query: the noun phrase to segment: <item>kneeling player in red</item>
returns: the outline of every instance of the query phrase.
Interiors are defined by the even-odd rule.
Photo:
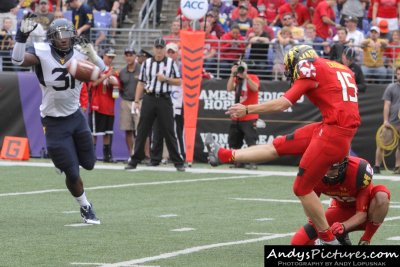
[[[314,190],[317,195],[323,194],[331,197],[331,203],[325,214],[331,230],[342,245],[350,245],[351,243],[348,237],[349,232],[364,230],[364,234],[360,238],[359,245],[369,245],[374,234],[383,222],[388,211],[390,198],[390,191],[383,185],[373,185],[372,181],[373,171],[369,163],[361,158],[349,156],[339,163],[333,165]],[[313,245],[318,236],[317,233],[311,221],[299,229],[293,237],[291,241],[291,245]]]

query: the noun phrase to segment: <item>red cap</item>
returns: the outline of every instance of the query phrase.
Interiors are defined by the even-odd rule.
[[[389,32],[388,25],[388,21],[386,20],[381,20],[378,24],[381,33],[387,33]]]

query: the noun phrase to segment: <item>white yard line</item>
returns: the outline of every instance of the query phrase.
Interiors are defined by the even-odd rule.
[[[286,233],[282,234],[273,234],[269,236],[265,236],[258,238],[220,243],[206,245],[193,247],[185,249],[167,253],[163,253],[159,255],[153,256],[121,262],[116,263],[104,264],[100,266],[104,267],[114,267],[131,266],[135,266],[135,264],[140,264],[175,257],[194,253],[199,252],[204,250],[213,249],[221,247],[239,245],[252,243],[290,236],[291,236],[295,233]],[[71,265],[90,265],[90,263],[86,263],[72,262]],[[98,265],[98,263],[92,263],[92,265]]]
[[[400,236],[392,236],[394,237],[390,237],[385,240],[397,241],[400,241]]]
[[[255,198],[229,198],[233,200],[245,201],[249,201],[264,202],[274,202],[291,203],[300,203],[300,201],[298,200],[279,199],[273,199]]]
[[[255,198],[229,198],[233,200],[246,201],[264,202],[268,202],[289,203],[300,203],[300,201],[299,200],[283,199],[273,199]],[[322,204],[329,205],[330,201],[331,200],[321,200]]]
[[[245,234],[248,235],[258,235],[262,236],[275,235],[272,233],[267,233],[253,232],[249,232]]]
[[[84,227],[91,226],[94,224],[81,223],[78,223],[74,224],[68,224],[63,226],[72,227]]]
[[[86,191],[91,190],[95,190],[115,188],[136,187],[144,186],[161,185],[175,184],[188,183],[205,182],[212,181],[233,180],[238,179],[245,179],[258,178],[264,175],[259,174],[257,175],[250,175],[252,176],[246,175],[239,176],[219,177],[215,177],[195,179],[178,180],[166,181],[149,182],[139,183],[134,183],[114,185],[110,185],[90,187],[85,188]],[[16,196],[21,195],[29,195],[40,194],[60,192],[66,192],[68,189],[46,189],[48,190],[43,190],[23,192],[1,193],[0,197]]]
[[[397,217],[386,217],[384,221],[386,222],[387,221],[400,220],[400,216],[395,216]]]
[[[271,221],[275,219],[273,218],[259,218],[254,220],[259,221],[261,222],[264,221]]]
[[[169,231],[176,232],[185,232],[197,230],[195,228],[185,227],[184,228],[172,229]]]
[[[160,218],[167,218],[178,217],[178,215],[176,214],[164,214],[162,215],[157,216]]]

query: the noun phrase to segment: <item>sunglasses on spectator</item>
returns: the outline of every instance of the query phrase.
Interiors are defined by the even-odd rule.
[[[135,55],[132,53],[125,53],[125,56],[130,57]]]
[[[167,51],[167,53],[170,53],[175,54],[176,52],[175,51],[170,49],[170,50]]]
[[[282,19],[285,21],[293,18],[291,17],[287,17]]]
[[[41,2],[40,5],[47,5],[47,3],[45,2]]]

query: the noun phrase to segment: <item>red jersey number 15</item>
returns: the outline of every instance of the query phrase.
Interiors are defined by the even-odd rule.
[[[355,84],[348,80],[351,78],[351,74],[347,72],[343,72],[337,71],[337,77],[340,83],[341,83],[342,89],[343,100],[347,102],[348,101],[354,102],[358,102],[357,95],[357,88]],[[354,89],[354,93],[353,90],[348,90],[349,88],[353,88]]]

